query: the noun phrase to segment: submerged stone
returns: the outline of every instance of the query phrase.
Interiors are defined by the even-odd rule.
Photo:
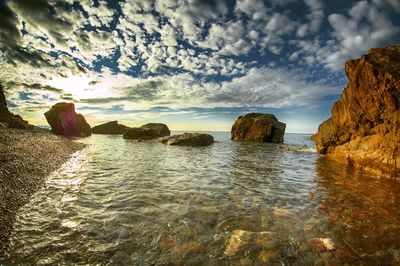
[[[227,256],[234,256],[240,252],[244,251],[245,249],[254,247],[261,248],[265,250],[269,250],[277,248],[279,245],[279,241],[277,241],[276,234],[266,231],[258,232],[254,232],[242,230],[238,229],[233,231],[232,232],[229,240],[226,246],[224,253]]]

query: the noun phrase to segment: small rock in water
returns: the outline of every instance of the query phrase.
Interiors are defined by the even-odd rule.
[[[253,232],[242,230],[234,230],[232,233],[225,250],[224,254],[227,256],[233,256],[240,252],[246,247],[253,246],[265,249],[271,249],[275,248],[279,245],[275,234],[271,232],[266,231],[258,232]]]
[[[313,249],[317,251],[331,251],[336,249],[336,246],[333,240],[329,238],[310,238],[308,242]]]
[[[206,146],[211,145],[214,141],[214,137],[208,134],[192,133],[184,133],[184,134],[161,138],[159,141],[164,144],[182,146]]]

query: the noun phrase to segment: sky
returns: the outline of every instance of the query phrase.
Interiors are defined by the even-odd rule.
[[[119,1],[88,0],[0,0],[0,80],[4,87],[10,109],[35,125],[47,125],[43,114],[54,104],[63,101],[74,103],[78,112],[83,114],[92,126],[115,119],[129,126],[139,126],[148,122],[163,122],[174,130],[195,130],[228,131],[238,116],[251,112],[273,113],[288,126],[286,132],[309,133],[315,132],[322,121],[329,117],[332,106],[339,98],[348,81],[344,71],[344,62],[365,54],[371,48],[400,44],[400,0],[368,0],[363,1],[341,0],[332,1],[312,0],[132,0]]]

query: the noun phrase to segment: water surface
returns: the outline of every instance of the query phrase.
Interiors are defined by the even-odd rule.
[[[197,148],[168,146],[153,142],[140,142],[125,140],[120,136],[95,135],[81,140],[89,146],[74,155],[72,159],[49,177],[45,188],[36,193],[28,204],[22,208],[18,217],[7,264],[32,264],[41,265],[70,264],[127,265],[249,265],[275,264],[279,265],[368,264],[385,264],[400,264],[400,185],[395,182],[377,179],[369,174],[356,172],[328,160],[313,152],[313,143],[308,140],[309,135],[287,134],[284,141],[294,150],[282,150],[275,144],[231,142],[228,133],[212,133],[217,141],[213,146]],[[257,234],[243,243],[242,247],[233,253],[228,252],[230,240],[236,229],[254,232],[269,232],[274,243],[271,247],[257,240]],[[335,244],[335,249],[330,251],[318,250],[308,242],[313,238],[330,238]]]

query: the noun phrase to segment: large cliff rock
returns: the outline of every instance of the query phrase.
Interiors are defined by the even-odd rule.
[[[345,66],[346,73],[349,79],[349,83],[338,102],[333,106],[332,117],[322,123],[317,132],[312,138],[316,141],[318,151],[338,161],[387,176],[394,177],[399,174],[400,162],[400,46],[391,46],[391,47],[371,49],[368,54],[358,59],[348,61]]]
[[[92,133],[95,134],[123,134],[130,128],[126,126],[121,124],[118,124],[118,121],[112,121],[93,127],[92,129]]]
[[[91,135],[91,128],[82,115],[75,112],[75,107],[73,103],[68,103],[63,102],[55,104],[49,111],[48,110],[45,114],[46,119],[51,127],[53,133],[59,135],[74,136],[85,137]]]
[[[261,142],[282,143],[284,140],[284,136],[286,124],[279,122],[277,118],[272,114],[251,113],[244,116],[238,117],[231,129],[231,140],[240,141],[252,141]]]
[[[35,128],[27,122],[28,121],[23,120],[21,116],[17,115],[15,115],[9,111],[6,100],[2,85],[0,83],[0,123],[4,126],[11,128],[24,129],[32,130]]]

